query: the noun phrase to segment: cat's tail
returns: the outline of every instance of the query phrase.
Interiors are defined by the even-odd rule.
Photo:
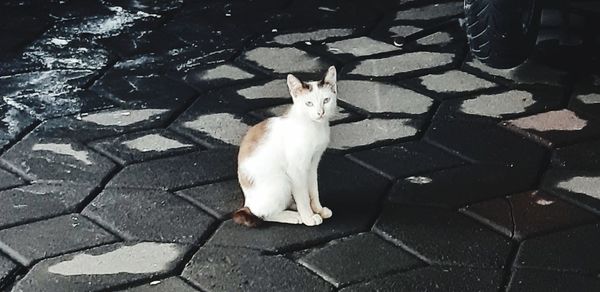
[[[235,223],[249,227],[253,228],[259,226],[263,221],[263,220],[252,213],[248,207],[243,207],[234,212],[232,216]]]

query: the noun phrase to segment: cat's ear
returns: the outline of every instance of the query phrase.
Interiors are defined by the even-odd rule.
[[[337,74],[336,69],[334,66],[330,66],[332,67],[329,67],[327,72],[324,77],[322,81],[322,83],[330,86],[334,92],[336,92],[336,88]]]
[[[287,78],[287,83],[289,90],[290,93],[293,98],[296,98],[301,93],[303,89],[303,85],[302,81],[301,81],[293,75],[288,73]]]

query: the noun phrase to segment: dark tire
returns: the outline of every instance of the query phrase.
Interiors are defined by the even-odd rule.
[[[471,53],[478,59],[489,66],[502,69],[515,67],[525,61],[531,52],[536,41],[540,18],[540,9],[536,0],[465,0],[466,32]]]

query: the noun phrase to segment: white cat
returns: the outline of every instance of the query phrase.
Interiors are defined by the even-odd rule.
[[[322,81],[303,82],[291,74],[286,77],[293,104],[284,116],[270,118],[252,127],[242,140],[238,157],[238,178],[245,197],[244,207],[233,213],[233,220],[239,224],[254,227],[262,221],[266,221],[313,226],[321,224],[323,220],[332,216],[332,211],[320,204],[317,177],[317,168],[322,155],[329,143],[330,137],[329,120],[337,111],[336,98],[337,91],[336,82],[336,69],[331,65]]]

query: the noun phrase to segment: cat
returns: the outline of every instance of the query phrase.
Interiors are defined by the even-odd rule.
[[[321,224],[323,220],[332,217],[332,211],[320,204],[317,177],[317,169],[322,155],[328,146],[330,138],[329,120],[336,114],[337,102],[336,69],[331,65],[321,81],[302,82],[292,74],[287,75],[287,84],[293,103],[284,115],[267,119],[249,129],[241,142],[238,157],[238,179],[245,198],[244,207],[233,213],[233,219],[236,223],[250,227],[255,227],[264,221],[313,226]]]

